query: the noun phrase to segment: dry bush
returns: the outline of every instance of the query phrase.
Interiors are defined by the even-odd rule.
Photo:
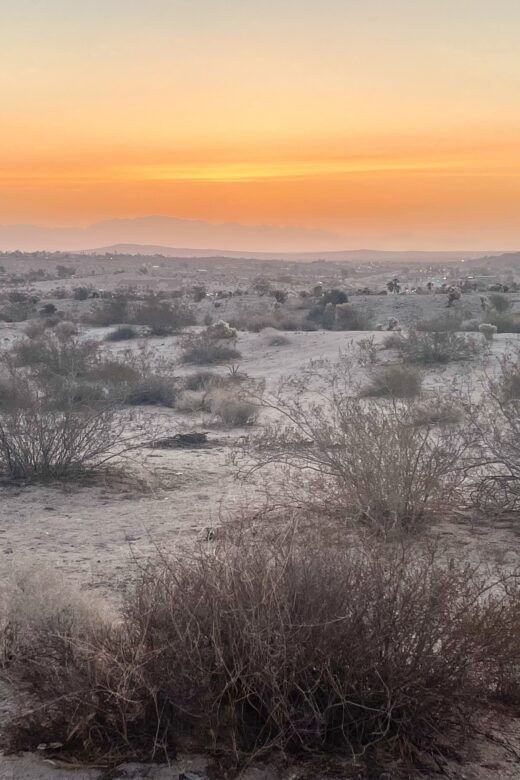
[[[464,405],[459,398],[446,397],[441,395],[415,405],[413,411],[413,420],[414,424],[422,426],[458,425],[464,421]]]
[[[318,365],[300,379],[286,380],[274,395],[263,400],[272,421],[244,444],[242,470],[244,475],[267,467],[289,502],[307,506],[323,516],[329,515],[347,523],[364,524],[385,532],[392,529],[413,530],[451,510],[459,499],[464,479],[464,468],[468,444],[466,438],[457,427],[436,429],[414,425],[414,401],[379,401],[353,397],[349,376],[344,375],[341,366]]]
[[[228,390],[221,389],[212,391],[209,403],[211,413],[218,417],[224,425],[234,427],[242,427],[254,425],[257,420],[258,414],[258,405],[247,399]]]
[[[474,500],[479,509],[500,512],[516,512],[520,506],[520,359],[518,355],[511,357],[507,356],[500,361],[500,372],[496,379],[488,379],[487,392],[473,410],[470,416],[471,428],[475,444],[474,469]]]
[[[486,322],[497,327],[497,333],[520,333],[520,314],[511,312],[510,311],[500,312],[491,310],[491,311],[486,312]]]
[[[24,329],[24,333],[26,337],[32,340],[37,339],[41,339],[45,332],[47,326],[45,321],[39,320],[33,320],[29,321]]]
[[[483,335],[486,341],[491,342],[494,338],[494,337],[497,332],[497,326],[487,323],[481,323],[478,328],[479,332]]]
[[[99,343],[92,341],[81,341],[72,338],[65,343],[48,334],[45,338],[32,340],[23,340],[15,344],[9,354],[4,353],[4,358],[13,362],[17,366],[30,367],[42,377],[84,376],[89,372],[98,358]]]
[[[309,331],[316,330],[317,326],[312,324],[299,313],[289,313],[285,311],[262,312],[261,314],[244,310],[237,316],[229,319],[229,325],[237,330],[257,333],[269,328],[284,331]]]
[[[423,365],[436,365],[469,360],[479,354],[481,346],[471,337],[460,334],[450,330],[443,331],[421,332],[412,331],[401,339],[397,346],[403,359],[411,363]]]
[[[310,310],[307,315],[307,320],[317,326],[327,330],[363,331],[372,329],[372,315],[364,309],[356,307],[349,303],[341,303],[335,304],[322,298]]]
[[[57,337],[60,341],[65,342],[78,335],[78,328],[76,324],[72,322],[68,321],[62,321],[57,324],[54,331]]]
[[[106,341],[114,342],[130,340],[135,338],[139,335],[135,328],[129,325],[122,325],[117,328],[106,335],[105,338]]]
[[[183,363],[198,365],[207,365],[218,364],[232,361],[240,358],[241,354],[237,349],[226,344],[222,344],[205,338],[197,337],[186,342],[183,351],[181,358]]]
[[[210,412],[211,408],[211,395],[208,389],[203,389],[199,390],[185,390],[180,393],[176,400],[176,409],[179,411],[191,413],[201,411]]]
[[[41,388],[24,384],[23,393],[16,390],[17,404],[0,409],[0,473],[9,479],[40,480],[74,478],[81,474],[98,469],[139,444],[139,437],[129,431],[129,418],[105,403],[93,403],[92,396],[78,401],[73,387],[61,386],[59,394],[42,392]]]
[[[399,349],[402,341],[404,337],[401,333],[397,332],[391,332],[387,335],[386,335],[383,341],[383,347],[386,349]]]
[[[450,312],[450,313],[443,312],[443,313],[427,320],[422,320],[418,321],[415,327],[416,330],[422,332],[429,332],[436,333],[448,331],[454,332],[462,330],[462,325],[463,317],[461,313]]]
[[[190,308],[181,304],[174,305],[157,299],[151,299],[138,306],[133,314],[132,321],[134,324],[148,328],[151,335],[160,336],[169,335],[185,327],[196,323],[194,315]]]
[[[34,705],[10,724],[11,749],[28,749],[42,742],[59,741],[69,753],[92,758],[109,753],[114,758],[169,759],[179,750],[218,751],[226,764],[279,751],[291,754],[337,754],[361,761],[368,755],[392,766],[421,761],[421,754],[443,755],[453,738],[471,737],[475,712],[491,706],[498,693],[518,683],[519,600],[514,581],[492,583],[471,566],[445,565],[434,554],[414,549],[362,545],[346,550],[292,545],[282,541],[275,545],[258,544],[157,560],[144,568],[126,600],[122,619],[112,624],[74,619],[67,610],[51,609],[48,621],[30,613],[24,625],[23,652],[11,654],[7,670],[16,685],[32,694]]]
[[[395,364],[382,367],[372,373],[370,377],[370,384],[364,389],[362,394],[367,397],[382,397],[405,398],[412,398],[420,394],[422,385],[423,377],[421,372],[412,366],[408,366],[403,364]]]
[[[115,295],[114,297],[108,298],[101,301],[97,302],[94,308],[89,314],[85,315],[84,320],[86,323],[96,327],[106,327],[127,322],[129,315],[129,301],[127,295]]]
[[[183,384],[185,390],[190,391],[208,390],[210,388],[220,387],[226,384],[226,377],[210,371],[198,371],[184,377]]]
[[[269,338],[268,342],[268,346],[277,347],[290,345],[292,341],[286,337],[281,335],[277,335]]]
[[[174,378],[170,376],[151,375],[151,376],[141,378],[137,381],[132,382],[123,397],[124,403],[135,406],[144,405],[155,405],[169,407],[171,408],[175,406],[178,390],[177,384]]]
[[[503,294],[494,292],[495,293],[489,293],[487,297],[489,302],[493,308],[497,313],[502,314],[508,311],[512,308],[512,302],[510,298]]]

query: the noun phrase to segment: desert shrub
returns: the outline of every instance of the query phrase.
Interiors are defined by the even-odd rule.
[[[413,401],[384,402],[350,397],[343,377],[330,368],[330,374],[317,389],[320,401],[304,400],[311,390],[313,377],[308,375],[302,379],[286,380],[277,393],[265,402],[275,419],[245,444],[245,473],[274,464],[278,466],[275,475],[288,501],[294,500],[325,516],[333,516],[346,523],[363,524],[384,531],[397,528],[412,530],[448,511],[459,497],[463,482],[463,467],[468,445],[464,436],[455,428],[436,430],[416,426],[413,422]],[[323,378],[325,369],[318,370]]]
[[[210,400],[210,411],[220,419],[224,425],[231,426],[238,426],[243,427],[252,425],[256,422],[258,415],[258,406],[247,399],[236,395],[228,390],[221,389],[212,392]]]
[[[242,312],[236,317],[229,319],[229,325],[239,331],[245,331],[257,333],[268,328],[285,331],[311,331],[317,329],[317,325],[299,315],[291,315],[286,312],[281,312],[277,311],[272,313],[254,314],[255,313]]]
[[[369,313],[346,302],[340,303],[336,305],[331,302],[325,303],[323,296],[309,311],[307,315],[307,320],[327,330],[350,330],[354,331],[371,329],[371,317]]]
[[[447,331],[460,331],[462,324],[462,314],[451,312],[447,313],[446,312],[430,319],[418,321],[415,327],[416,330],[422,332],[441,333]]]
[[[511,309],[512,305],[511,299],[506,296],[500,293],[493,292],[488,294],[488,300],[491,305],[495,311],[501,314],[506,312]]]
[[[199,365],[207,365],[223,363],[241,358],[241,354],[236,348],[210,340],[202,338],[192,339],[184,348],[181,359],[183,363]]]
[[[408,366],[403,364],[395,364],[382,367],[376,371],[373,371],[370,377],[370,384],[363,390],[363,395],[370,397],[412,398],[420,394],[422,385],[423,378],[421,372],[412,366]]]
[[[46,329],[46,324],[40,320],[32,320],[27,323],[24,329],[24,333],[28,338],[32,340],[36,339],[40,339],[43,335]]]
[[[348,303],[341,303],[335,306],[335,320],[336,328],[340,330],[370,330],[372,326],[369,313]]]
[[[31,367],[43,377],[56,376],[79,376],[87,374],[98,356],[98,343],[91,341],[81,341],[74,339],[64,343],[51,336],[38,340],[31,340],[25,339],[15,344],[10,353],[10,357],[16,366]]]
[[[135,383],[139,382],[142,378],[142,374],[137,366],[123,360],[109,359],[100,356],[89,368],[85,375],[92,381],[97,381],[109,385],[117,385]]]
[[[60,321],[56,326],[54,330],[56,336],[60,341],[64,342],[69,340],[73,337],[78,335],[78,329],[75,323],[68,321]]]
[[[277,347],[289,345],[292,342],[287,337],[279,335],[270,337],[268,342],[268,346]]]
[[[32,749],[41,742],[57,741],[80,756],[105,756],[166,760],[179,750],[218,751],[226,764],[276,753],[303,755],[333,753],[359,762],[367,758],[393,767],[420,760],[423,753],[439,755],[472,733],[474,712],[491,707],[496,694],[516,680],[519,623],[516,588],[498,581],[494,586],[469,565],[444,565],[438,556],[413,549],[362,545],[344,550],[277,544],[240,545],[208,554],[164,556],[144,567],[127,597],[122,619],[109,623],[93,616],[67,594],[42,600],[47,589],[24,586],[8,613],[23,651],[10,653],[9,675],[33,696],[36,705],[10,725],[10,749]],[[19,635],[17,614],[25,618]],[[29,609],[24,601],[36,590]]]
[[[498,333],[520,333],[520,315],[509,311],[501,312],[491,310],[486,313],[486,317],[487,323],[496,326]]]
[[[78,405],[70,394],[68,404],[60,404],[61,408],[57,408],[55,396],[43,393],[38,389],[33,389],[25,399],[23,405],[0,410],[0,474],[11,479],[40,480],[73,478],[82,473],[93,471],[120,456],[137,442],[135,437],[127,433],[128,423],[115,409],[104,404]]]
[[[404,360],[415,364],[432,365],[469,360],[478,354],[480,348],[476,341],[471,337],[460,334],[450,330],[443,331],[421,332],[412,331],[407,335],[401,338],[398,348]]]
[[[35,307],[30,301],[22,301],[20,302],[11,303],[0,311],[0,321],[12,323],[24,322],[29,319],[35,316],[36,312]]]
[[[190,391],[206,390],[210,388],[221,386],[226,383],[226,378],[220,375],[210,371],[198,371],[184,377],[184,389]]]
[[[40,312],[40,316],[45,317],[56,314],[57,312],[57,308],[54,304],[50,303],[46,303],[41,309]]]
[[[502,511],[517,511],[520,506],[520,361],[518,355],[506,356],[500,360],[500,369],[496,378],[489,378],[487,384],[487,392],[472,410],[469,416],[470,432],[475,442],[474,481],[474,498],[478,508]]]
[[[92,288],[85,286],[79,286],[73,289],[73,296],[74,300],[80,301],[84,301],[88,299],[91,292]]]
[[[91,325],[99,327],[106,327],[127,322],[129,315],[129,303],[127,295],[116,295],[113,297],[107,298],[101,301],[97,302],[95,308],[84,318],[85,322]]]
[[[343,291],[339,289],[335,288],[323,292],[322,299],[323,305],[325,306],[329,303],[335,306],[347,303],[348,301],[348,295]]]
[[[137,406],[142,405],[153,405],[169,407],[174,407],[177,395],[177,387],[171,377],[152,376],[152,375],[131,384],[124,396],[124,402],[129,405]]]
[[[192,413],[193,412],[202,411],[209,412],[211,409],[211,393],[206,389],[201,389],[199,390],[185,390],[180,393],[176,400],[176,409],[179,411]]]
[[[483,323],[479,325],[479,331],[484,337],[486,341],[492,341],[494,337],[497,332],[497,326],[487,323]]]
[[[147,328],[152,335],[159,336],[163,336],[168,335],[190,325],[194,325],[196,321],[193,312],[187,307],[180,304],[173,305],[163,301],[152,299],[137,307],[133,315],[133,323]]]
[[[391,332],[383,339],[383,347],[386,349],[399,349],[401,345],[402,339],[404,338],[402,334],[398,332]]]
[[[135,328],[129,325],[122,325],[117,328],[106,335],[105,338],[106,341],[114,341],[112,342],[123,341],[133,339],[137,337],[138,333]]]
[[[454,425],[460,424],[464,419],[464,413],[463,404],[460,398],[454,398],[442,396],[437,396],[422,403],[414,404],[412,419],[415,425],[431,426]]]

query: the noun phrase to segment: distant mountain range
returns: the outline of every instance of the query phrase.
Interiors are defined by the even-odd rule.
[[[470,251],[438,252],[419,251],[345,250],[345,244],[352,243],[345,237],[328,231],[293,227],[280,227],[269,225],[246,225],[235,223],[214,224],[200,220],[189,220],[166,216],[149,216],[137,218],[104,220],[85,227],[60,227],[56,228],[28,225],[0,225],[0,251],[90,251],[149,255],[160,254],[173,257],[231,257],[249,259],[289,259],[310,261],[320,259],[357,261],[406,259],[419,262],[466,259],[475,259],[494,253]]]
[[[84,228],[78,227],[51,228],[28,225],[0,225],[0,249],[4,251],[19,250],[23,251],[54,250],[68,251],[91,250],[116,244],[149,245],[171,247],[180,247],[208,251],[208,247],[222,247],[227,251],[270,252],[285,252],[305,249],[310,251],[342,249],[346,243],[343,237],[326,231],[293,227],[280,227],[268,225],[246,225],[235,223],[214,224],[200,220],[188,220],[165,216],[151,216],[132,219],[117,219],[101,221]]]

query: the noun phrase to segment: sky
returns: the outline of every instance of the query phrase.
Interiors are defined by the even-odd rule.
[[[0,0],[0,224],[85,225],[103,219],[161,214],[183,218],[324,229],[345,237],[345,248],[520,249],[520,2],[513,0],[189,0]]]

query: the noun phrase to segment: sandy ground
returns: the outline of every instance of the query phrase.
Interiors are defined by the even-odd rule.
[[[213,428],[206,417],[162,410],[150,412],[166,434],[198,428],[209,431],[210,447],[194,450],[144,450],[124,464],[125,477],[109,475],[103,480],[76,485],[35,485],[27,486],[0,484],[0,578],[8,576],[11,567],[29,563],[60,570],[67,579],[111,601],[131,577],[133,561],[146,559],[158,546],[170,549],[199,542],[206,544],[206,528],[218,528],[233,511],[245,503],[262,501],[261,484],[245,487],[238,481],[229,457],[234,445],[248,430]],[[267,331],[239,334],[240,370],[272,390],[283,376],[299,374],[311,359],[336,359],[341,349],[352,355],[353,376],[361,376],[356,360],[356,342],[371,336],[379,346],[386,334],[378,332],[286,332],[289,344],[277,348],[268,344],[274,332]],[[511,567],[520,563],[520,535],[514,524],[494,525],[451,521],[440,525],[434,532],[467,559],[483,559]],[[405,327],[418,320],[446,314],[445,296],[402,296],[354,296],[353,304],[373,311],[375,321],[386,322],[390,316],[397,316]],[[508,750],[497,741],[486,742],[485,759],[477,759],[460,769],[452,768],[447,776],[475,780],[520,778],[520,740],[515,733],[511,738],[514,747]],[[54,766],[39,756],[11,757],[0,756],[0,780],[49,780],[53,778],[92,780],[105,776],[98,768],[79,768],[72,771]],[[520,342],[518,337],[498,336],[484,361],[427,372],[425,393],[456,380],[469,382],[474,393],[480,393],[483,363],[492,371],[498,358]],[[132,270],[116,276],[89,260],[82,279],[109,288],[134,282],[152,284]],[[169,768],[126,767],[112,777],[176,778],[190,767],[184,764]],[[216,318],[236,316],[245,305],[262,313],[266,301],[228,299],[215,311],[211,303],[203,304]],[[152,346],[165,358],[175,360],[179,355],[179,337],[150,339]],[[0,343],[7,347],[22,334],[24,326],[0,323]],[[459,305],[467,319],[480,315],[480,295],[465,295]],[[275,780],[296,775],[258,767],[247,775],[248,780]],[[155,278],[154,285],[163,289],[179,283],[178,275]],[[34,285],[41,294],[55,288],[55,281],[45,281]],[[107,331],[99,328],[85,331],[84,337],[102,338]],[[191,769],[204,769],[204,760],[191,757]],[[185,273],[183,284],[208,276]],[[298,284],[313,278],[307,269]],[[225,284],[225,278],[212,280],[213,287]],[[78,278],[66,281],[66,286],[77,286]],[[117,351],[128,348],[128,344],[111,347]],[[238,281],[246,284],[246,275]]]

